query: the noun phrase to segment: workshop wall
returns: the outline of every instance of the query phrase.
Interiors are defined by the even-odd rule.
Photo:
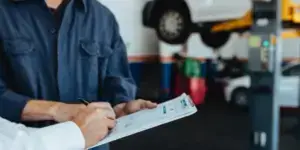
[[[151,29],[144,27],[142,23],[142,11],[145,4],[148,0],[99,0],[102,4],[109,8],[114,14],[119,24],[120,29],[120,33],[127,47],[127,51],[128,59],[130,63],[130,67],[133,77],[136,82],[138,86],[138,97],[148,98],[155,99],[159,95],[158,93],[160,73],[158,73],[160,65],[157,63],[158,57],[158,40],[155,31]]]
[[[102,4],[108,7],[115,15],[120,27],[120,32],[123,39],[127,46],[127,51],[129,59],[132,62],[149,61],[153,55],[157,57],[158,51],[158,40],[154,30],[146,28],[142,25],[142,11],[145,4],[148,0],[99,0]]]

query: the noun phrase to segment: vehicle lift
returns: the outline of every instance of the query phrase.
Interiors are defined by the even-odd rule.
[[[281,0],[253,0],[253,24],[250,32],[251,34],[248,41],[249,51],[249,66],[251,81],[251,86],[249,92],[249,110],[251,121],[251,137],[250,150],[279,150],[279,134],[280,106],[276,94],[278,94],[278,80],[281,73],[282,49],[281,31],[282,27],[281,10]]]

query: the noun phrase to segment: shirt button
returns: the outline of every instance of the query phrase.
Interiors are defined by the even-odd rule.
[[[54,28],[53,28],[49,31],[53,34],[57,33],[56,32],[56,29]]]

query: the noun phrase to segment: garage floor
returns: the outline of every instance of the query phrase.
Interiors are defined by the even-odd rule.
[[[222,102],[215,101],[200,107],[198,113],[188,118],[184,119],[137,134],[112,143],[112,149],[115,150],[248,150],[249,128],[247,112],[236,109],[232,109]],[[292,128],[296,123],[295,118],[289,117],[284,117],[281,122],[281,129],[282,131],[280,147],[281,150],[299,150],[300,146],[300,132]]]

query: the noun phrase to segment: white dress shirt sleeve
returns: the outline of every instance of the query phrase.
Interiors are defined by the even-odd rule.
[[[70,121],[71,122],[67,122],[54,125],[39,129],[28,134],[37,138],[40,138],[44,146],[47,150],[83,150],[85,146],[85,141],[81,131],[77,126],[76,124]]]
[[[75,123],[71,122],[60,123],[58,124],[43,128],[28,128],[23,125],[10,122],[0,117],[0,150],[42,150],[83,150],[85,146],[85,141],[81,131]]]

